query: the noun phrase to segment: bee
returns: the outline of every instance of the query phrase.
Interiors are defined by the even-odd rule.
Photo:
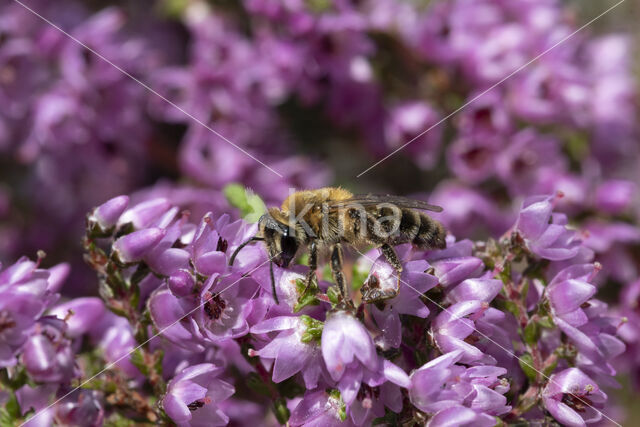
[[[258,231],[256,235],[238,246],[228,263],[232,265],[239,251],[248,244],[255,241],[263,241],[270,259],[270,270],[273,298],[278,302],[273,271],[273,263],[283,268],[287,267],[303,247],[307,248],[309,268],[306,278],[306,287],[317,283],[318,251],[329,249],[332,276],[344,299],[349,296],[343,271],[343,245],[379,248],[396,273],[397,281],[395,289],[383,290],[374,285],[364,285],[361,291],[364,302],[375,302],[395,297],[399,291],[402,265],[394,249],[395,245],[410,243],[421,249],[441,249],[446,247],[446,232],[442,224],[421,211],[441,212],[442,208],[425,202],[399,196],[367,194],[357,195],[341,188],[327,187],[314,190],[301,191],[290,194],[280,208],[272,207],[258,220]]]

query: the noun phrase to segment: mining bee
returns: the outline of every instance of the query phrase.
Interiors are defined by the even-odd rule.
[[[270,260],[271,283],[274,300],[278,303],[273,272],[273,263],[283,268],[288,266],[302,247],[308,248],[310,270],[306,278],[306,287],[318,282],[316,274],[319,250],[329,249],[332,276],[344,299],[349,296],[342,269],[343,257],[342,244],[358,247],[378,247],[395,271],[398,279],[395,289],[387,290],[365,285],[361,291],[364,302],[375,302],[395,297],[399,290],[402,266],[393,246],[405,243],[410,243],[421,249],[440,249],[445,247],[446,232],[442,224],[420,211],[425,210],[439,212],[443,209],[425,202],[399,196],[366,194],[355,195],[341,188],[328,187],[315,190],[294,192],[284,201],[280,209],[273,207],[259,219],[257,234],[237,247],[230,260],[231,266],[241,248],[254,241],[264,241]]]

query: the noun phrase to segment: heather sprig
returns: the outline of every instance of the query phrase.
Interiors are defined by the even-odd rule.
[[[418,251],[406,245],[398,249],[404,266],[399,295],[379,303],[361,303],[359,285],[353,288],[351,303],[332,303],[331,284],[322,280],[314,292],[317,302],[296,311],[296,304],[306,296],[298,285],[306,267],[297,264],[286,270],[276,267],[277,289],[284,297],[278,305],[272,297],[266,255],[258,244],[238,253],[238,263],[229,267],[229,256],[237,246],[257,231],[254,224],[208,213],[197,222],[163,198],[131,205],[122,195],[94,209],[87,217],[86,259],[99,275],[101,299],[82,298],[55,305],[55,295],[46,282],[51,275],[26,259],[3,272],[1,290],[22,303],[2,309],[4,346],[14,356],[5,363],[4,383],[16,398],[21,412],[5,412],[5,416],[30,417],[45,407],[31,403],[33,393],[64,398],[39,416],[62,421],[72,405],[86,405],[85,399],[96,400],[96,424],[125,414],[147,424],[171,420],[180,425],[226,424],[241,416],[232,408],[244,402],[258,404],[258,416],[298,425],[319,423],[364,425],[374,422],[483,424],[555,421],[566,424],[606,417],[606,394],[600,390],[615,383],[612,361],[626,347],[617,336],[622,320],[595,298],[593,279],[602,266],[584,261],[579,255],[580,233],[552,220],[555,196],[526,199],[514,226],[499,239],[473,242],[449,236],[446,250]],[[370,271],[353,275],[360,280],[383,287],[397,283],[385,259],[363,254],[353,271]],[[13,307],[33,307],[30,317],[18,322]],[[80,344],[85,339],[100,350],[87,353]],[[122,389],[127,380],[138,384],[134,390]],[[73,389],[94,390],[89,396]]]

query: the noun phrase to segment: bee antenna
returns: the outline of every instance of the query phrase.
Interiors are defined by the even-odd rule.
[[[270,274],[272,290],[274,300],[278,305],[279,303],[279,302],[276,289],[274,274],[273,267],[273,263],[274,262],[270,261]]]
[[[255,236],[251,238],[240,244],[233,253],[229,261],[229,265],[232,266],[239,251],[245,247],[245,246],[254,241],[260,241],[264,240],[263,238]]]

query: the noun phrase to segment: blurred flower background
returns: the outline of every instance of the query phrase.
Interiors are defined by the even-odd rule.
[[[554,323],[578,342],[567,316],[562,295],[596,295],[611,315],[627,320],[615,328],[620,338],[603,344],[612,353],[590,358],[592,368],[581,368],[604,387],[612,385],[612,371],[598,372],[592,364],[614,355],[623,389],[611,392],[607,414],[624,421],[626,402],[637,399],[640,383],[640,137],[638,125],[638,3],[628,0],[580,32],[572,33],[616,3],[595,1],[525,0],[248,0],[239,1],[161,0],[152,2],[3,0],[0,4],[0,258],[5,268],[25,255],[52,271],[48,279],[39,278],[36,264],[22,259],[18,273],[6,273],[0,285],[28,282],[29,293],[41,299],[36,305],[19,291],[6,298],[22,309],[24,330],[37,323],[39,333],[7,337],[2,366],[10,366],[17,351],[32,380],[53,384],[74,374],[73,354],[80,351],[74,338],[85,335],[113,361],[133,347],[141,330],[134,330],[116,337],[123,320],[102,308],[91,310],[94,298],[69,300],[100,326],[91,331],[61,321],[37,319],[56,303],[45,298],[96,297],[99,281],[82,258],[86,213],[116,195],[131,194],[127,220],[146,236],[114,246],[124,262],[139,262],[139,245],[160,245],[145,260],[154,273],[172,278],[161,291],[150,275],[139,284],[156,328],[170,323],[184,308],[177,299],[192,274],[176,275],[175,269],[194,268],[212,278],[223,268],[199,255],[197,244],[208,248],[200,218],[212,210],[222,240],[235,247],[247,231],[226,223],[242,216],[226,188],[234,182],[250,188],[269,205],[279,204],[290,190],[339,184],[353,191],[413,195],[444,207],[444,212],[435,215],[457,239],[483,240],[500,237],[514,225],[531,253],[554,264],[549,290],[579,278],[594,287],[550,295]],[[204,338],[192,330],[170,330],[170,339],[186,350],[163,362],[180,374],[167,379],[165,411],[174,422],[186,422],[184,407],[207,420],[242,420],[242,414],[262,414],[255,407],[228,400],[234,387],[220,377],[218,355],[202,360],[190,355],[221,339],[299,329],[300,318],[284,327],[259,318],[264,300],[251,300],[256,282],[225,298],[245,316],[230,328],[210,328]],[[412,373],[411,403],[425,412],[432,411],[434,398],[420,378],[441,371],[443,389],[456,375],[476,387],[469,374],[455,371],[473,356],[446,346],[437,333],[434,339],[446,354]],[[93,392],[84,389],[67,410],[61,405],[51,419],[102,423]],[[567,366],[542,393],[547,410],[558,420],[564,384],[582,387],[590,381]],[[93,216],[102,229],[127,222],[120,217],[128,205],[116,203]],[[338,334],[359,334],[357,320],[338,321],[338,314],[324,323]],[[308,415],[303,405],[292,409],[291,423],[326,422],[327,413]],[[568,258],[572,264],[599,263],[598,275],[561,273]],[[594,303],[587,312],[591,332],[612,329]],[[336,396],[323,390],[305,395],[304,404],[332,404]],[[535,196],[547,194],[544,221],[527,219],[526,209],[542,204]],[[52,352],[51,341],[57,346],[55,363],[43,368],[28,355]],[[381,407],[394,408],[391,397],[404,382],[389,379]],[[216,287],[240,278],[237,272],[203,288],[212,296],[222,292]],[[284,351],[264,346],[254,354],[278,362]],[[319,374],[300,368],[309,391],[317,385]],[[133,379],[142,374],[125,359],[118,366]],[[494,401],[487,413],[496,417],[511,409]],[[246,352],[245,343],[227,340],[228,352]],[[247,254],[244,269],[256,268],[261,258]],[[375,352],[366,360],[350,362],[354,370],[373,363]],[[359,421],[374,419],[365,406],[358,411]],[[175,244],[191,232],[204,240]],[[495,382],[504,372],[495,370],[483,375]],[[327,360],[330,377],[337,382],[341,377]],[[490,393],[502,396],[508,389],[493,385]],[[455,305],[470,298],[452,295],[448,301]],[[483,417],[472,411],[468,423],[481,422]],[[177,220],[171,208],[190,212]],[[309,363],[322,356],[308,350]],[[193,412],[195,401],[209,412]],[[284,331],[273,342],[290,339]],[[25,5],[59,27],[43,21]],[[436,325],[451,321],[438,315]],[[53,308],[64,318],[67,308]],[[141,400],[137,409],[151,412]],[[379,310],[371,315],[395,317]],[[435,269],[441,284],[445,274]],[[618,341],[627,348],[617,353]]]

